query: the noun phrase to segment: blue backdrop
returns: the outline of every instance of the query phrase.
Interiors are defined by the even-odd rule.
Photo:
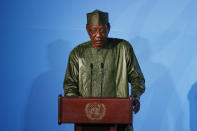
[[[1,131],[72,131],[74,125],[68,124],[57,126],[57,98],[58,94],[63,93],[63,81],[69,53],[77,45],[89,39],[85,29],[86,21],[86,13],[98,9],[109,12],[109,18],[111,25],[110,37],[116,37],[128,40],[133,46],[146,80],[146,91],[141,98],[141,109],[139,113],[134,116],[134,127],[135,131],[197,131],[197,127],[196,123],[197,119],[197,46],[197,15],[196,0],[116,0],[101,0],[97,1],[89,0],[31,0],[6,0],[0,2],[0,50],[1,61],[0,68],[1,79],[0,94],[0,105]]]

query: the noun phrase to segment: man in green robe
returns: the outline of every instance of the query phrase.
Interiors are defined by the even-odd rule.
[[[145,81],[136,57],[134,53],[133,49],[129,42],[122,39],[112,38],[108,38],[108,34],[110,29],[110,25],[108,21],[108,13],[97,10],[87,14],[87,24],[86,29],[89,35],[91,40],[83,43],[79,45],[72,50],[70,54],[63,86],[64,88],[65,96],[95,97],[114,97],[129,98],[129,88],[128,83],[131,83],[131,97],[133,97],[134,111],[136,114],[140,108],[140,103],[139,99],[141,95],[145,90]],[[128,131],[133,128],[128,125],[117,125],[118,131]]]

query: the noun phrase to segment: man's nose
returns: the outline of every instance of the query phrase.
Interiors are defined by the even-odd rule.
[[[101,37],[101,33],[99,31],[96,33],[96,37],[100,37],[99,38]]]

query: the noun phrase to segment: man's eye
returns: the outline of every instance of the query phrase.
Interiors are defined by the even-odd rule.
[[[100,33],[105,33],[105,31],[106,30],[102,29],[101,28]]]
[[[95,30],[90,30],[91,33],[94,34],[98,31]]]

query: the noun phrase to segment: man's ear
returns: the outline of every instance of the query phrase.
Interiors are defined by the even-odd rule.
[[[110,23],[105,24],[107,25],[108,33],[110,32]]]

